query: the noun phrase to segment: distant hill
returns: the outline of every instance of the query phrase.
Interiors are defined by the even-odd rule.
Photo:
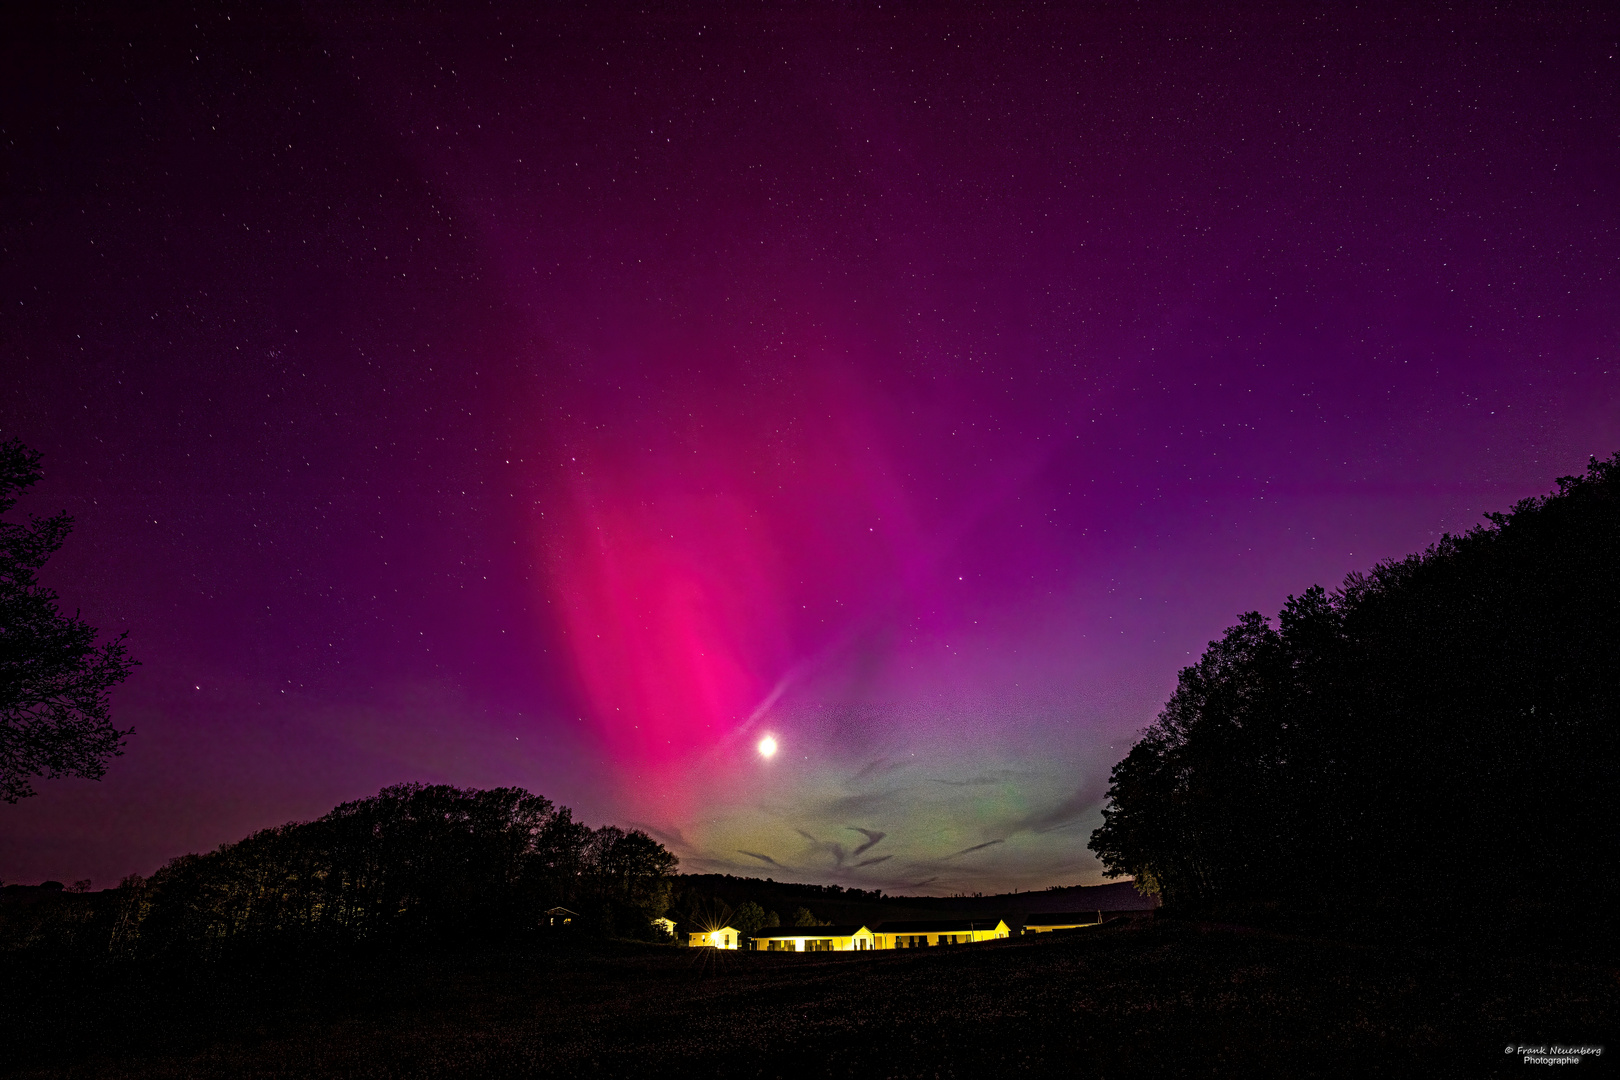
[[[1078,911],[1148,911],[1158,906],[1157,897],[1142,897],[1130,882],[1050,888],[1045,890],[970,897],[890,896],[874,891],[713,874],[677,875],[672,916],[683,922],[695,917],[707,919],[751,901],[785,919],[802,906],[825,922],[874,924],[882,921],[1001,916],[1016,925],[1023,915],[1039,912]]]
[[[1021,892],[984,897],[964,898],[940,898],[934,902],[959,906],[972,911],[990,914],[1078,911],[1096,910],[1111,911],[1147,911],[1158,907],[1158,897],[1143,897],[1135,888],[1133,882],[1123,881],[1090,886],[1057,887],[1035,892]]]

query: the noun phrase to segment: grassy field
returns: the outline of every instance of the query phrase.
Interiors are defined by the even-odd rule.
[[[1552,959],[1541,949],[1360,945],[1153,919],[1057,937],[911,952],[789,955],[617,945],[400,961],[312,961],[179,974],[127,969],[111,975],[57,968],[1,971],[0,1069],[10,1075],[97,1077],[468,1077],[555,1076],[880,1077],[1477,1076],[1524,1068],[1506,1045],[1562,1039],[1600,1041],[1620,1014],[1620,970],[1575,953]],[[1589,1062],[1577,1076],[1601,1071],[1606,1062]]]

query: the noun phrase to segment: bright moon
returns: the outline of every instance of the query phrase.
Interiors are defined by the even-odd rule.
[[[771,736],[767,735],[758,743],[758,750],[761,755],[767,758],[772,757],[777,749],[777,744],[775,739]]]

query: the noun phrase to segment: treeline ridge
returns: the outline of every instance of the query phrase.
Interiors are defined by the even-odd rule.
[[[388,787],[375,796],[342,804],[318,820],[266,829],[207,854],[188,854],[172,860],[148,878],[132,876],[112,891],[8,913],[0,932],[0,944],[11,948],[54,947],[81,954],[133,959],[172,957],[208,959],[258,949],[282,953],[313,948],[379,947],[486,940],[539,928],[549,907],[565,906],[580,914],[575,931],[655,940],[661,932],[651,922],[667,909],[677,858],[643,832],[609,825],[594,829],[574,820],[570,810],[517,787],[485,790],[408,784]]]

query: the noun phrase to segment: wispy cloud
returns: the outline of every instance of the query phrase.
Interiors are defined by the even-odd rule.
[[[1070,825],[1100,804],[1105,796],[1106,786],[1099,782],[1091,782],[1081,786],[1072,794],[1047,811],[1027,817],[1018,823],[1016,830],[1043,833]]]
[[[757,859],[768,865],[782,869],[787,869],[785,867],[770,856],[737,848],[738,853]]]
[[[858,771],[851,779],[851,783],[858,783],[887,775],[916,764],[909,760],[896,760],[885,758],[879,758],[870,762]]]
[[[678,828],[673,827],[659,828],[643,822],[633,821],[629,825],[645,832],[666,846],[684,852],[692,852],[696,850],[695,846],[687,840]]]
[[[861,861],[854,864],[856,868],[872,866],[884,862],[893,858],[893,855],[885,854]]]
[[[894,791],[880,791],[882,792],[859,793],[837,798],[824,805],[818,816],[834,819],[841,818],[845,819],[865,817],[875,811],[885,808],[894,802],[899,793]]]
[[[832,856],[836,867],[842,867],[848,855],[846,847],[836,842],[821,840],[803,829],[794,830],[809,843],[813,851],[825,853]]]
[[[997,770],[958,780],[928,777],[929,782],[955,787],[986,786],[1004,783],[1016,778],[1020,775],[1012,770]]]
[[[854,831],[862,833],[866,838],[865,842],[857,846],[852,853],[853,856],[859,856],[873,847],[887,836],[885,832],[857,827],[849,827]]]
[[[1004,839],[998,838],[963,849],[954,853],[946,858],[954,858],[978,851],[1004,843]]]
[[[694,855],[681,858],[681,866],[684,872],[691,872],[695,870],[719,872],[727,872],[739,869],[748,868],[750,864],[739,864],[733,860],[703,855]]]

